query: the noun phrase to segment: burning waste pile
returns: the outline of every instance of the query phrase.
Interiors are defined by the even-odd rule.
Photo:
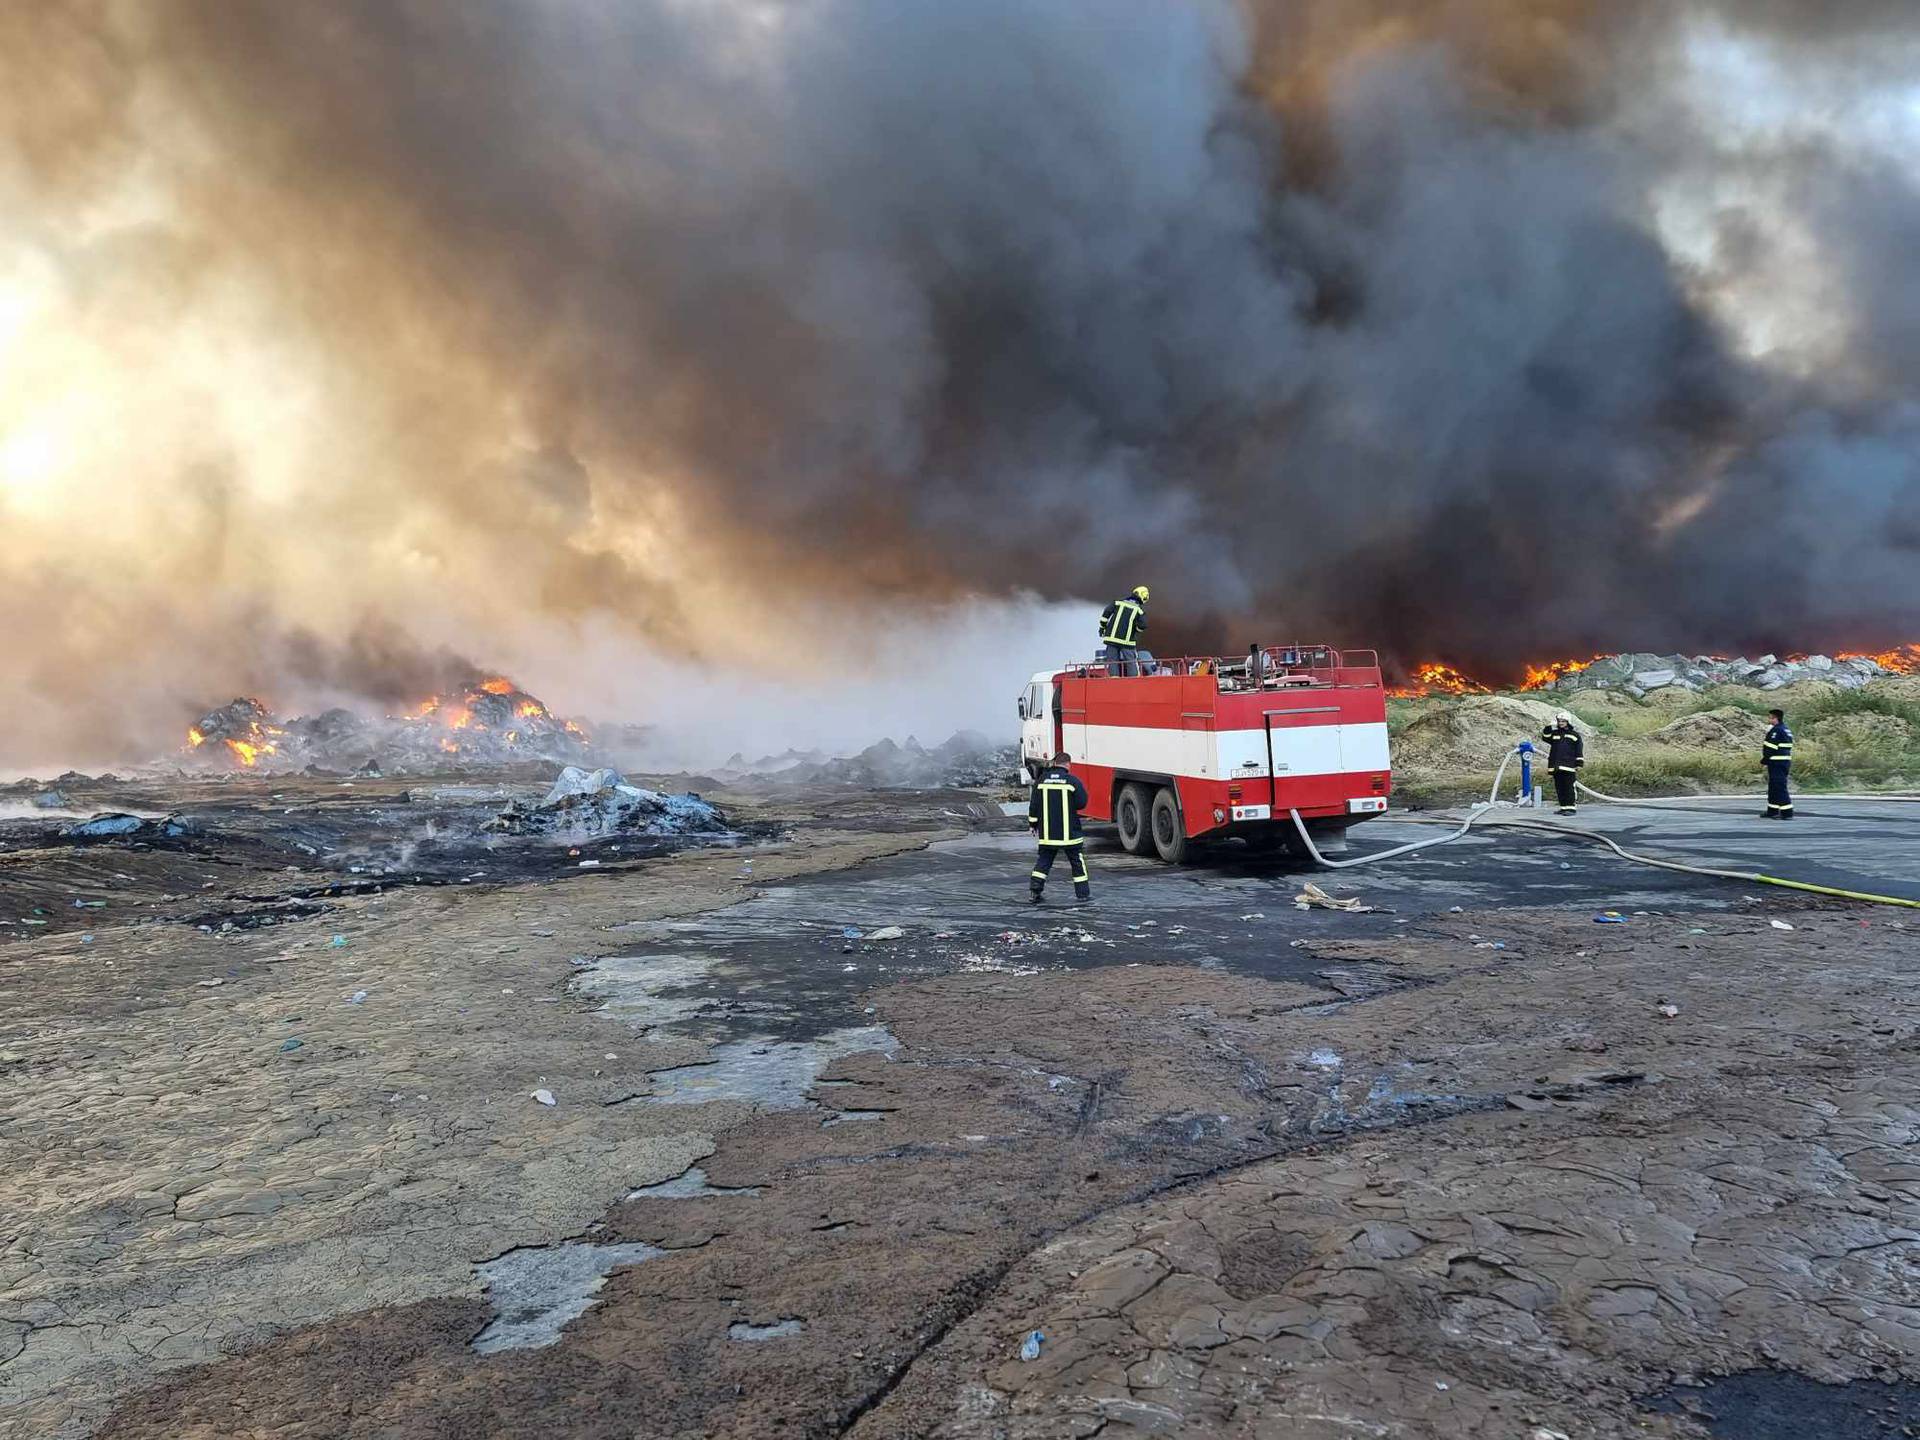
[[[1873,654],[1799,655],[1783,658],[1768,653],[1755,659],[1637,652],[1526,664],[1524,680],[1515,689],[1528,692],[1620,691],[1637,699],[1660,690],[1702,691],[1720,686],[1740,686],[1769,692],[1808,681],[1824,682],[1843,690],[1858,690],[1879,679],[1920,674],[1920,642]],[[1402,698],[1489,695],[1497,689],[1443,663],[1429,663],[1416,666],[1407,685],[1390,692]]]
[[[369,718],[338,708],[281,723],[259,699],[239,698],[202,716],[188,731],[186,754],[197,763],[214,767],[279,772],[309,770],[341,774],[424,773],[503,767],[531,762],[573,764],[592,757],[588,733],[577,723],[551,715],[543,703],[502,677],[472,681],[457,695],[433,697],[406,714]]]
[[[515,803],[483,827],[487,832],[576,842],[616,835],[689,835],[725,833],[727,826],[723,813],[696,794],[671,795],[632,785],[618,771],[604,767],[590,772],[569,765],[540,802],[526,805]]]

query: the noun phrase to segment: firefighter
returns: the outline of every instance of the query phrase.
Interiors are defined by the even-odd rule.
[[[1113,602],[1101,613],[1099,636],[1105,647],[1105,659],[1109,675],[1139,675],[1138,650],[1146,628],[1145,608],[1150,592],[1147,586],[1139,585],[1127,596]]]
[[[1038,854],[1030,880],[1031,903],[1042,904],[1044,886],[1056,856],[1065,853],[1073,879],[1077,902],[1085,903],[1091,899],[1090,879],[1085,860],[1081,812],[1089,800],[1084,783],[1069,770],[1071,758],[1065,751],[1055,754],[1049,766],[1042,771],[1032,789],[1029,808],[1029,822],[1038,844]]]
[[[1548,766],[1551,771],[1557,798],[1559,815],[1576,814],[1577,802],[1576,782],[1579,769],[1584,765],[1583,740],[1569,712],[1561,709],[1543,732],[1543,741],[1548,749]]]
[[[1793,734],[1786,724],[1783,710],[1773,709],[1768,712],[1771,724],[1763,740],[1762,759],[1768,778],[1767,807],[1761,817],[1768,819],[1792,820],[1795,814],[1789,787],[1793,750]]]

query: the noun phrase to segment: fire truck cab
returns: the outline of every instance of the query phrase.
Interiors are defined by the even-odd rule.
[[[1245,656],[1142,660],[1140,675],[1110,675],[1103,664],[1076,664],[1034,675],[1019,699],[1022,763],[1031,778],[1061,749],[1090,791],[1086,819],[1114,822],[1123,848],[1137,856],[1153,852],[1169,863],[1184,862],[1196,840],[1241,837],[1257,848],[1274,849],[1298,843],[1290,812],[1297,809],[1321,850],[1343,848],[1346,828],[1385,811],[1392,784],[1384,690],[1375,652],[1308,646],[1253,647]]]

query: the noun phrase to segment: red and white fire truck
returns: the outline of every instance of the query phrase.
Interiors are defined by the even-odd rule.
[[[1033,676],[1019,702],[1022,762],[1032,776],[1062,749],[1089,790],[1088,819],[1115,822],[1124,849],[1179,864],[1196,840],[1241,837],[1259,849],[1298,843],[1290,812],[1297,809],[1320,849],[1339,849],[1348,826],[1386,811],[1391,779],[1384,690],[1376,653],[1314,646],[1253,647],[1245,656],[1140,660],[1140,674],[1110,674],[1102,664],[1078,664]]]

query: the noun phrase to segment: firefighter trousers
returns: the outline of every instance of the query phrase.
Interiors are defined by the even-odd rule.
[[[1767,763],[1768,787],[1767,812],[1769,818],[1792,818],[1794,810],[1789,788],[1790,762]]]
[[[1561,809],[1572,809],[1577,807],[1577,793],[1576,789],[1577,771],[1562,767],[1553,769],[1553,778],[1558,805]]]
[[[1107,642],[1104,657],[1109,676],[1136,676],[1140,673],[1137,647]]]
[[[1032,893],[1037,896],[1041,894],[1056,857],[1062,855],[1067,857],[1077,898],[1090,897],[1090,879],[1084,855],[1084,842],[1076,842],[1068,845],[1040,845],[1030,882]]]

